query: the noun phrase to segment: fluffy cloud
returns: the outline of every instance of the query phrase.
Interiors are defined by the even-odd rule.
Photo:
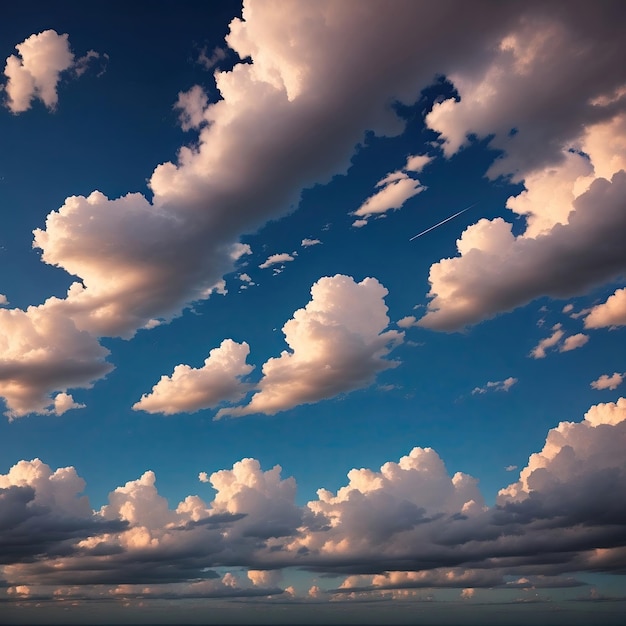
[[[398,364],[384,358],[389,352],[390,346],[402,341],[403,334],[392,330],[385,331],[389,323],[384,297],[388,291],[375,279],[369,277],[358,283],[348,276],[323,277],[311,287],[311,300],[304,308],[296,311],[291,319],[284,324],[283,331],[290,351],[283,351],[279,357],[269,359],[262,367],[263,377],[257,386],[258,390],[246,406],[221,409],[217,416],[238,416],[256,413],[274,414],[304,403],[311,403],[362,387],[372,382],[376,374]]]
[[[266,269],[276,265],[284,264],[284,263],[296,260],[292,254],[286,253],[277,253],[269,256],[259,267],[261,269]]]
[[[280,570],[288,566],[349,576],[335,593],[428,587],[570,587],[581,583],[563,574],[579,571],[620,573],[626,564],[623,502],[614,496],[626,489],[626,398],[592,407],[581,422],[563,422],[549,432],[543,450],[531,456],[516,481],[500,491],[496,505],[486,507],[474,478],[459,472],[450,476],[441,458],[430,448],[415,448],[401,460],[387,462],[377,471],[362,468],[349,471],[347,484],[334,492],[321,488],[316,499],[301,507],[295,505],[295,479],[282,477],[279,465],[265,472],[256,459],[243,459],[227,469],[199,476],[216,490],[211,503],[191,494],[172,509],[157,490],[155,473],[149,471],[111,492],[108,504],[95,513],[82,493],[85,484],[71,467],[53,471],[39,460],[19,463],[0,479],[3,579],[17,599],[74,587],[78,595],[103,592],[126,597],[198,597],[203,591],[212,596],[248,596],[247,588],[260,595],[279,594]],[[210,568],[247,567],[247,579],[230,573],[219,574]]]
[[[613,390],[617,388],[623,382],[625,374],[616,372],[610,376],[606,374],[602,375],[596,380],[590,383],[591,387],[597,390],[602,390],[606,389]]]
[[[7,106],[13,113],[19,113],[29,109],[34,98],[38,98],[50,109],[54,109],[58,103],[57,86],[61,72],[71,67],[74,57],[70,50],[67,34],[59,35],[55,30],[47,30],[37,34],[33,34],[24,41],[16,46],[19,56],[12,55],[6,59],[5,75],[8,79],[5,89],[8,97]]]
[[[526,230],[516,237],[503,219],[483,220],[467,228],[457,243],[460,256],[435,263],[430,269],[430,305],[421,325],[452,331],[512,309],[542,295],[561,297],[578,294],[622,274],[626,265],[623,246],[617,243],[626,226],[623,200],[626,183],[626,102],[621,91],[626,80],[620,60],[623,45],[608,11],[594,14],[593,27],[584,16],[585,12],[569,17],[554,9],[524,16],[484,61],[467,74],[453,71],[450,75],[461,97],[436,104],[426,122],[440,134],[444,151],[449,157],[469,142],[467,136],[490,137],[490,146],[503,152],[487,173],[492,179],[502,174],[524,184],[525,190],[507,202],[507,207],[526,218]],[[604,54],[596,54],[596,44],[603,46]],[[574,53],[578,62],[570,63]]]
[[[250,387],[240,381],[255,368],[245,362],[250,350],[247,343],[238,343],[226,338],[219,347],[211,350],[202,368],[195,368],[182,364],[175,367],[171,376],[162,376],[149,394],[145,394],[132,408],[150,413],[160,413],[168,415],[183,412],[194,412],[201,409],[213,407],[225,401],[232,402],[240,400]]]
[[[71,69],[76,77],[80,77],[88,68],[93,60],[100,58],[100,54],[91,49],[86,55],[75,60],[70,48],[67,34],[59,35],[55,30],[46,30],[40,33],[32,35],[16,46],[19,55],[12,55],[7,58],[4,73],[8,80],[5,89],[7,96],[6,107],[15,114],[29,110],[33,100],[40,99],[49,110],[54,110],[58,102],[57,87],[62,73]]]
[[[585,318],[584,323],[586,328],[596,328],[626,325],[626,288],[616,290],[604,303],[594,307]]]
[[[54,398],[54,413],[59,416],[70,410],[74,409],[85,408],[86,405],[80,403],[76,403],[72,395],[62,392],[57,394]]]
[[[0,394],[5,400],[9,419],[21,417],[29,413],[49,413],[53,401],[49,395],[52,391],[69,387],[90,387],[93,380],[105,376],[113,367],[105,361],[109,352],[97,342],[95,338],[86,332],[78,330],[71,319],[53,310],[49,303],[36,307],[30,307],[25,311],[17,309],[0,309]],[[63,393],[54,400],[53,412],[59,415],[70,408],[79,408]]]
[[[507,379],[500,381],[491,381],[487,382],[485,386],[481,387],[477,387],[472,390],[472,395],[488,393],[486,392],[490,391],[501,391],[508,392],[512,386],[518,382],[518,379],[513,377],[508,377]]]

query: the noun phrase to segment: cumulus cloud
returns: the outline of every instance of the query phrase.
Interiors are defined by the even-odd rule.
[[[86,404],[76,403],[74,399],[71,394],[69,394],[62,392],[56,395],[54,399],[54,413],[59,416],[63,414],[69,410],[76,409],[85,408]]]
[[[225,339],[218,348],[212,349],[201,368],[195,368],[182,364],[175,367],[171,376],[162,376],[149,394],[143,394],[141,398],[132,408],[150,413],[160,413],[168,415],[184,412],[194,412],[202,409],[214,407],[224,402],[234,402],[240,400],[252,386],[241,381],[255,368],[245,362],[250,350],[247,343],[238,343],[230,339]]]
[[[586,328],[595,328],[610,327],[626,325],[626,287],[618,290],[603,303],[592,308],[584,320],[584,324]]]
[[[198,63],[202,65],[205,69],[210,70],[219,64],[219,62],[227,58],[227,53],[225,49],[219,46],[214,48],[210,56],[207,53],[206,48],[201,51],[198,58]]]
[[[453,72],[449,75],[461,97],[436,104],[426,119],[429,126],[439,132],[444,152],[450,157],[469,142],[468,136],[490,137],[490,146],[503,152],[487,173],[492,178],[503,175],[524,183],[525,190],[507,201],[507,207],[526,219],[526,231],[515,237],[504,219],[482,220],[467,228],[457,243],[459,256],[434,263],[429,273],[431,302],[421,324],[434,329],[455,330],[517,307],[543,295],[563,298],[584,292],[625,272],[626,258],[619,239],[626,227],[623,201],[626,178],[626,104],[621,90],[626,81],[620,58],[624,46],[612,20],[609,6],[605,12],[594,12],[593,26],[585,22],[584,11],[568,17],[560,11],[547,10],[523,17],[473,72]],[[603,46],[604,54],[597,55],[594,41]],[[570,62],[575,53],[578,62]]]
[[[260,269],[266,269],[276,265],[285,264],[283,263],[294,261],[295,257],[291,254],[287,253],[280,253],[271,255],[261,264],[259,266]]]
[[[448,33],[457,46],[444,49],[437,60],[429,54],[437,38],[429,24],[447,19],[457,11],[453,2],[429,6],[411,2],[398,3],[392,15],[384,3],[293,3],[287,13],[282,5],[245,2],[242,19],[233,20],[225,43],[246,62],[236,64],[232,70],[214,73],[221,99],[204,108],[204,120],[193,146],[180,148],[176,161],[158,165],[149,180],[151,200],[138,193],[111,199],[100,193],[69,197],[61,208],[49,214],[44,227],[35,231],[34,245],[42,251],[41,259],[78,277],[65,299],[53,299],[47,310],[68,318],[79,329],[97,337],[131,337],[140,328],[151,328],[180,314],[185,307],[221,289],[223,276],[233,270],[241,251],[239,238],[296,207],[303,188],[331,180],[333,175],[347,171],[357,145],[363,141],[366,131],[385,136],[396,134],[404,128],[390,104],[397,100],[409,104],[437,72],[445,71],[452,60],[463,66],[480,57],[495,35],[511,20],[512,9],[499,6],[460,22],[451,19]],[[72,62],[66,39],[51,32],[44,37],[67,52],[65,60],[30,81],[18,57],[11,61],[12,70],[27,88],[19,92],[13,88],[12,107],[27,107],[32,89],[51,106],[56,102],[56,75]],[[72,387],[73,378],[57,378],[56,391]],[[15,369],[15,379],[31,376],[22,369]],[[35,36],[28,45],[38,48],[42,39]],[[196,122],[198,107],[186,108]],[[471,27],[480,28],[481,38],[475,37]]]
[[[64,392],[53,401],[50,395],[55,389],[90,387],[93,380],[103,377],[112,370],[112,365],[105,360],[109,351],[99,344],[95,338],[86,332],[79,330],[71,319],[53,310],[49,303],[35,307],[30,307],[25,311],[17,309],[0,309],[0,394],[5,400],[7,410],[5,414],[12,419],[31,413],[50,413],[49,405],[54,404],[52,411],[59,415],[70,408],[77,408]]]
[[[589,6],[570,13],[534,4],[487,3],[459,20],[455,2],[422,3],[400,2],[391,13],[383,2],[293,3],[287,13],[281,4],[245,2],[242,18],[233,20],[225,43],[245,61],[214,75],[221,99],[207,105],[196,143],[181,148],[175,161],[158,165],[149,180],[151,200],[138,193],[110,199],[98,192],[68,198],[60,209],[49,214],[44,228],[35,230],[34,246],[42,250],[42,260],[78,277],[65,299],[52,299],[46,310],[69,318],[78,331],[97,337],[130,337],[138,330],[177,317],[185,307],[223,289],[222,277],[236,266],[239,238],[296,207],[302,190],[348,170],[353,153],[368,131],[390,137],[404,128],[390,103],[411,103],[437,73],[451,76],[470,112],[459,121],[458,109],[448,101],[433,111],[428,123],[442,135],[448,155],[464,142],[467,129],[481,136],[495,134],[492,145],[508,155],[497,167],[531,174],[547,159],[555,160],[574,186],[573,215],[566,224],[562,214],[549,218],[556,224],[542,237],[514,239],[505,223],[492,222],[497,249],[482,225],[464,234],[461,258],[451,260],[450,271],[431,270],[431,308],[421,323],[434,327],[456,328],[512,307],[545,292],[559,297],[582,290],[623,270],[623,200],[626,175],[620,175],[624,118],[617,89],[622,83],[621,34],[609,12]],[[433,23],[446,23],[451,46],[441,47]],[[595,181],[590,185],[579,161],[589,155]],[[583,103],[580,107],[560,106],[565,93]],[[42,87],[37,94],[52,104],[56,92]],[[58,379],[56,391],[72,387],[73,378]],[[600,40],[606,54],[587,53]],[[535,106],[527,106],[529,94],[540,94]],[[469,254],[473,244],[484,239],[486,244]],[[474,110],[486,124],[473,124]],[[25,107],[24,92],[13,99]],[[567,151],[578,140],[579,153]],[[565,250],[553,264],[555,250]],[[471,97],[492,92],[491,98]],[[484,111],[481,102],[497,110]],[[568,111],[555,118],[553,111]],[[542,212],[533,204],[534,216]]]
[[[256,413],[274,414],[304,403],[311,403],[360,388],[371,383],[379,372],[398,364],[385,358],[393,345],[402,341],[403,335],[397,331],[385,330],[389,323],[384,297],[388,292],[375,278],[367,278],[357,284],[350,276],[338,275],[319,279],[311,289],[311,300],[304,308],[296,311],[291,319],[286,322],[282,329],[290,350],[282,352],[280,356],[269,359],[262,367],[263,377],[256,386],[258,390],[246,406],[221,409],[216,416],[238,416]]]
[[[245,597],[251,588],[263,595],[278,593],[282,567],[304,568],[317,573],[349,576],[334,593],[429,587],[454,588],[506,587],[533,588],[569,587],[581,584],[566,573],[623,571],[626,564],[624,503],[614,496],[626,488],[624,453],[626,442],[626,398],[591,407],[581,422],[563,422],[549,432],[543,450],[530,456],[518,479],[500,491],[495,505],[487,508],[474,478],[460,472],[451,476],[435,450],[417,447],[398,461],[387,462],[377,471],[364,468],[350,470],[347,483],[335,492],[320,488],[317,498],[300,507],[295,504],[296,480],[282,477],[280,465],[264,471],[256,459],[242,459],[231,468],[199,475],[200,480],[210,482],[216,494],[210,503],[192,494],[171,508],[157,490],[155,473],[150,471],[111,492],[106,505],[95,513],[82,493],[85,485],[72,467],[53,470],[38,460],[20,462],[0,478],[0,515],[3,579],[16,595],[37,597],[45,589],[76,587],[78,595],[89,595],[92,584],[125,597],[199,597],[200,593]],[[217,567],[247,568],[247,576],[212,571]]]
[[[49,110],[54,110],[58,102],[57,88],[62,73],[72,69],[76,78],[85,73],[92,61],[99,59],[101,55],[93,50],[88,51],[84,56],[76,59],[71,51],[67,34],[59,34],[54,30],[47,30],[32,35],[16,46],[18,54],[7,57],[4,74],[8,79],[5,88],[7,96],[6,106],[13,113],[17,114],[30,109],[33,100],[40,99]]]
[[[490,391],[502,391],[506,392],[510,390],[510,388],[518,382],[518,379],[513,377],[509,377],[501,381],[491,381],[487,382],[485,386],[481,387],[477,387],[473,389],[472,394],[473,395],[486,393]]]
[[[607,389],[612,390],[616,389],[623,381],[626,374],[616,372],[611,375],[606,374],[602,375],[596,380],[590,383],[591,387],[597,390],[603,390]]]
[[[414,155],[408,157],[404,170],[419,173],[424,169],[424,167],[434,160],[434,157],[426,155]]]

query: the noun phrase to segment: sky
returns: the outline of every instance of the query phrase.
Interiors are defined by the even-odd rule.
[[[356,0],[212,2],[73,2],[7,5],[0,27],[0,138],[0,399],[0,624],[511,624],[620,624],[626,607],[626,45],[626,8],[621,1],[435,2]]]

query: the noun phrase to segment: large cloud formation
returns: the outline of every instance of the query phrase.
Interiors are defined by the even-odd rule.
[[[626,227],[625,193],[626,185],[626,71],[623,64],[624,44],[615,16],[620,7],[610,2],[591,15],[580,2],[572,13],[561,4],[545,3],[542,11],[521,16],[513,29],[503,33],[495,51],[470,73],[454,71],[449,75],[461,97],[436,104],[426,118],[428,126],[439,133],[445,155],[451,156],[469,142],[468,136],[489,137],[489,146],[502,152],[486,174],[490,177],[506,176],[524,184],[525,189],[506,203],[508,208],[527,219],[524,232],[515,237],[511,225],[501,218],[481,221],[467,228],[457,243],[459,256],[435,263],[430,270],[430,304],[420,324],[433,329],[454,330],[517,307],[545,294],[561,298],[582,293],[597,284],[621,277],[626,269],[626,255],[622,242]]]
[[[384,298],[388,292],[376,279],[366,278],[357,284],[350,276],[337,275],[319,279],[311,288],[311,300],[304,308],[296,311],[282,328],[290,350],[282,352],[279,357],[271,358],[262,366],[263,377],[256,386],[257,391],[246,406],[221,409],[216,416],[239,416],[256,413],[274,414],[304,403],[311,403],[357,389],[371,383],[378,372],[396,366],[398,362],[385,359],[391,348],[403,340],[403,333],[386,329],[389,324]]]
[[[239,237],[296,207],[302,190],[348,169],[351,157],[367,131],[392,136],[404,128],[392,108],[394,100],[410,104],[438,73],[452,77],[462,100],[441,102],[426,119],[441,135],[448,156],[459,148],[470,131],[480,136],[493,134],[492,145],[506,153],[491,169],[491,175],[509,173],[526,182],[526,191],[509,206],[527,217],[531,231],[516,239],[502,220],[474,225],[461,237],[459,258],[443,261],[431,268],[431,308],[421,323],[434,328],[458,328],[547,293],[559,296],[575,293],[620,274],[624,266],[623,231],[624,163],[624,66],[621,60],[620,2],[576,3],[575,10],[550,3],[506,3],[476,2],[460,9],[453,0],[434,3],[396,2],[392,12],[383,1],[265,2],[250,0],[244,3],[242,19],[232,20],[226,42],[243,60],[230,71],[214,73],[221,100],[210,104],[196,88],[178,102],[184,126],[198,130],[197,141],[181,148],[176,161],[158,165],[149,180],[152,201],[138,193],[111,200],[99,192],[69,198],[35,231],[34,246],[42,250],[42,260],[78,277],[65,298],[47,301],[45,311],[71,320],[79,334],[126,337],[177,315],[193,301],[202,300],[221,287],[222,278],[245,252]],[[84,385],[84,376],[68,372],[63,379],[43,376],[14,416],[23,415],[53,391]],[[26,366],[11,373],[15,379],[30,381],[34,376]],[[92,365],[92,381],[104,374],[99,354]],[[555,202],[544,202],[547,188],[559,190]],[[449,45],[441,46],[440,29],[444,27]],[[41,338],[54,346],[53,334]]]
[[[549,433],[542,451],[532,455],[516,481],[500,491],[495,506],[486,506],[474,478],[460,472],[450,476],[441,458],[431,448],[416,448],[397,462],[386,462],[379,470],[355,469],[348,474],[348,483],[335,493],[320,488],[318,498],[301,507],[295,504],[296,483],[293,478],[282,479],[280,465],[264,472],[256,459],[244,459],[207,477],[216,492],[211,503],[190,494],[173,509],[157,491],[155,473],[150,471],[111,492],[108,504],[94,512],[82,492],[85,484],[71,467],[53,471],[39,460],[20,462],[0,478],[0,526],[3,538],[0,601],[51,598],[57,592],[66,597],[91,597],[104,593],[108,598],[221,597],[280,594],[279,575],[258,572],[293,567],[348,577],[335,592],[341,595],[354,591],[430,587],[566,587],[578,584],[570,575],[576,572],[623,572],[626,565],[626,509],[620,495],[626,488],[626,398],[591,407],[581,422],[562,422]],[[252,571],[246,579],[224,575],[224,568],[245,568]]]

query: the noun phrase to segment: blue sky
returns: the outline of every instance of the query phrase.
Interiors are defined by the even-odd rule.
[[[399,3],[366,2],[135,3],[37,4],[12,9],[0,26],[4,71],[1,77],[0,229],[0,394],[4,404],[0,438],[0,623],[344,623],[505,624],[618,623],[624,609],[626,448],[625,284],[626,86],[622,3],[506,3]]]

